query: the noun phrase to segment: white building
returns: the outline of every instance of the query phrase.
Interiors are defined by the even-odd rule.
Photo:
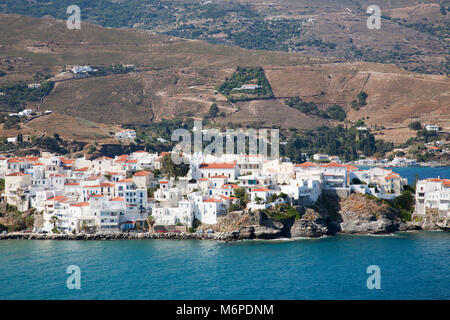
[[[199,167],[199,171],[200,175],[196,178],[209,178],[215,176],[223,176],[227,177],[231,181],[235,181],[239,174],[239,168],[237,165],[237,160],[232,162],[227,162],[219,163],[221,162],[209,163],[202,163]]]
[[[427,131],[439,131],[439,126],[430,124],[427,124],[424,126]]]
[[[116,133],[115,136],[116,138],[121,139],[133,140],[136,138],[136,134],[135,130],[129,129],[128,129]]]
[[[425,215],[427,210],[432,208],[437,209],[440,214],[450,218],[450,179],[430,178],[432,179],[420,180],[418,181],[416,187],[416,199],[415,214],[420,215]]]
[[[325,161],[330,160],[329,156],[326,154],[314,154],[313,156],[313,160],[318,161]]]

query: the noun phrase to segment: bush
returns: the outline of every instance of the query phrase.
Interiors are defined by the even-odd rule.
[[[267,209],[261,210],[261,213],[267,218],[269,218],[275,221],[279,221],[287,219],[300,219],[301,217],[300,213],[294,208],[291,206],[287,204],[280,204]]]
[[[338,105],[333,105],[327,109],[327,112],[330,118],[340,121],[344,121],[346,117],[346,114],[342,107]]]
[[[414,121],[416,122],[411,122],[408,126],[410,129],[415,130],[421,130],[422,128],[421,123],[418,121]]]

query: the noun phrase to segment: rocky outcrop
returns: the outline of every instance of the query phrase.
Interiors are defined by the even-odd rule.
[[[12,232],[14,233],[0,234],[0,240],[14,240],[12,239],[21,240],[125,240],[148,239],[162,239],[185,240],[208,240],[231,241],[239,240],[239,234],[234,232],[224,233],[214,233],[210,234],[206,233],[176,233],[172,232],[162,233],[106,233],[84,234],[42,234],[32,233]]]
[[[417,219],[417,223],[420,224],[422,230],[433,231],[439,230],[450,231],[450,218],[447,217],[447,213],[441,212],[434,208],[428,208],[424,217],[420,217],[418,216],[414,218]]]
[[[326,209],[317,207],[312,208],[306,208],[304,213],[300,219],[296,219],[292,225],[290,232],[290,236],[294,238],[299,237],[320,237],[328,234],[332,234],[338,231],[338,227],[335,222],[331,219],[330,215]]]
[[[374,199],[358,194],[353,194],[348,197],[341,200],[340,205],[340,227],[342,233],[357,234],[378,234],[395,232],[407,228],[401,220],[399,213],[388,205],[380,200]]]

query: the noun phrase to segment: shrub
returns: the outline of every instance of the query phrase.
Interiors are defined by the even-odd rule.
[[[414,121],[416,122],[411,122],[408,126],[410,129],[415,130],[421,130],[422,128],[421,123],[418,121]]]

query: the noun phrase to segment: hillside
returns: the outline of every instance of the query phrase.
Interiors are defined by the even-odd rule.
[[[426,73],[448,74],[450,65],[448,61],[449,34],[450,30],[448,15],[449,0],[398,0],[394,1],[382,0],[375,3],[380,7],[382,18],[382,27],[378,30],[368,30],[366,24],[367,17],[366,10],[374,2],[363,0],[327,0],[323,1],[307,0],[275,0],[270,2],[262,0],[216,0],[208,1],[186,0],[135,0],[121,1],[99,0],[93,2],[89,0],[80,0],[76,3],[81,9],[83,21],[101,25],[106,27],[144,29],[182,38],[203,40],[213,43],[233,45],[249,49],[272,50],[292,52],[301,52],[311,55],[342,60],[392,63],[408,70]],[[67,0],[54,1],[50,6],[47,1],[9,0],[0,5],[0,12],[23,14],[39,17],[50,16],[59,19],[67,19],[66,8],[73,3]]]
[[[350,120],[364,119],[370,125],[401,131],[398,135],[379,136],[398,142],[405,141],[408,136],[404,131],[411,117],[418,117],[425,122],[433,121],[446,128],[450,127],[448,98],[450,93],[450,84],[446,76],[417,74],[403,70],[393,65],[361,62],[346,62],[294,53],[250,50],[193,40],[185,40],[141,30],[105,28],[83,23],[81,30],[68,30],[63,21],[46,18],[41,19],[11,15],[0,15],[0,70],[5,70],[6,75],[0,78],[0,86],[21,81],[28,83],[54,76],[75,64],[106,66],[114,64],[133,64],[137,68],[132,72],[56,82],[53,91],[40,106],[41,110],[52,110],[56,113],[44,121],[34,120],[28,124],[32,128],[41,128],[45,125],[66,138],[106,142],[117,129],[119,124],[133,124],[146,125],[165,119],[190,116],[199,119],[205,115],[214,101],[222,114],[212,121],[226,126],[229,122],[253,126],[310,129],[323,125],[334,125],[336,121],[307,115],[284,104],[284,98],[298,96],[304,100],[314,102],[322,109],[333,104],[340,104],[346,111]],[[262,67],[276,99],[244,101],[231,103],[214,88],[233,74],[237,66]],[[351,109],[351,103],[362,89],[368,93],[368,105],[358,111]],[[79,127],[79,131],[63,125],[64,121]],[[37,103],[28,103],[30,107],[37,108]]]

